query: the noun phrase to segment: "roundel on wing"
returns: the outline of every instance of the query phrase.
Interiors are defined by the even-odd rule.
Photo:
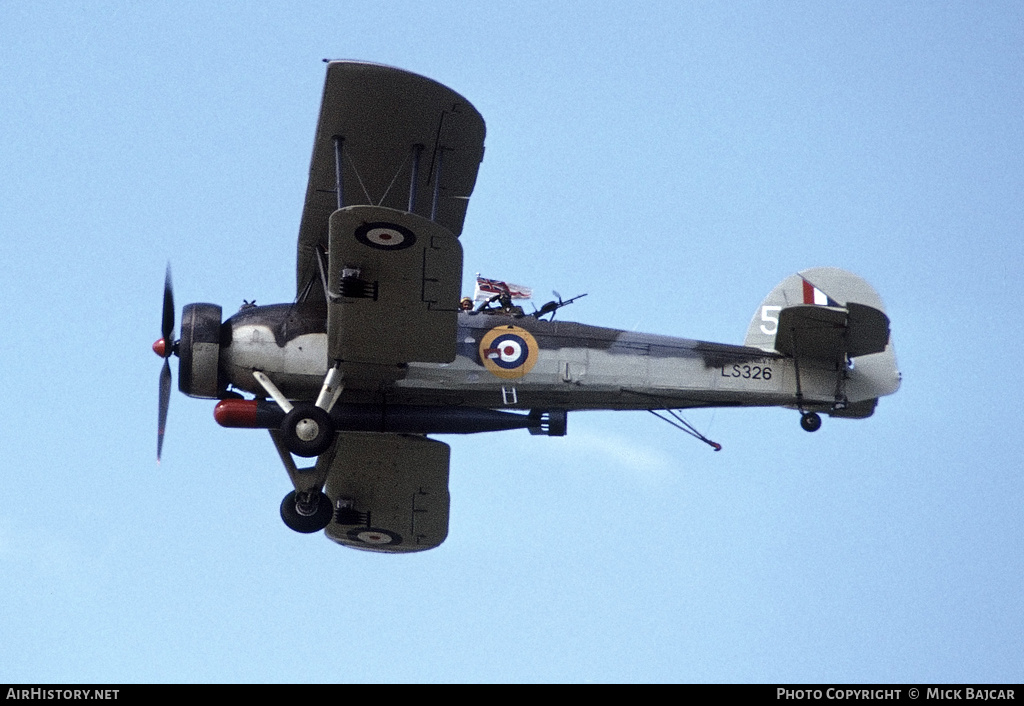
[[[495,376],[505,379],[513,379],[525,376],[534,366],[537,360],[539,348],[535,339],[528,331],[519,327],[510,325],[493,328],[480,339],[479,354],[484,367]]]
[[[413,246],[416,241],[416,236],[411,230],[400,225],[388,222],[375,222],[371,223],[365,223],[355,230],[354,234],[357,241],[372,248],[384,250],[400,250]]]
[[[358,527],[347,532],[347,536],[349,540],[358,542],[372,546],[384,546],[398,544],[402,544],[402,537],[396,533],[383,529],[364,527]]]

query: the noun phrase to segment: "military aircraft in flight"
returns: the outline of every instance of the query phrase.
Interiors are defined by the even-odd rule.
[[[221,306],[198,302],[183,307],[179,338],[174,337],[175,313],[169,268],[165,282],[161,338],[152,347],[165,360],[160,377],[158,451],[160,458],[171,389],[170,356],[179,357],[178,388],[188,396],[218,400],[213,417],[224,427],[267,428],[294,488],[280,504],[285,525],[303,534],[321,531],[341,545],[382,552],[412,552],[436,547],[447,537],[449,509],[449,446],[430,436],[518,429],[549,436],[566,435],[568,412],[579,410],[648,410],[719,448],[687,425],[676,410],[701,407],[782,406],[798,410],[804,430],[818,430],[823,412],[833,417],[862,418],[872,415],[879,397],[894,393],[900,385],[887,315],[877,294],[864,280],[837,268],[813,268],[788,277],[771,292],[756,311],[742,346],[623,331],[554,319],[562,297],[530,315],[510,305],[507,284],[487,281],[497,301],[473,308],[460,301],[463,253],[459,237],[484,151],[485,120],[465,98],[433,80],[393,67],[350,61],[329,61],[298,238],[296,293],[294,302],[259,307],[248,303],[224,321]]]

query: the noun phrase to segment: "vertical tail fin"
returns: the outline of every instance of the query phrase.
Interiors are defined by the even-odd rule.
[[[812,268],[786,278],[764,300],[749,325],[745,345],[794,357],[801,356],[821,360],[831,358],[847,366],[848,372],[845,387],[850,409],[856,408],[857,413],[844,416],[869,416],[878,397],[894,393],[899,388],[900,379],[889,329],[889,321],[880,297],[866,281],[839,268]]]

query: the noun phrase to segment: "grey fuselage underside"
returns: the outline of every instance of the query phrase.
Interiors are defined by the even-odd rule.
[[[390,373],[390,381],[365,384],[359,379],[347,379],[340,402],[457,406],[522,409],[612,409],[617,410],[719,406],[796,405],[796,380],[792,360],[760,349],[618,330],[570,322],[474,312],[459,314],[457,358],[449,364],[410,364]],[[252,376],[252,369],[265,371],[290,400],[315,400],[328,369],[326,328],[321,309],[288,304],[246,308],[227,320],[220,351],[220,368],[228,383],[236,388],[262,397],[266,394]],[[480,341],[492,329],[510,326],[527,330],[538,346],[536,361],[527,374],[517,378],[497,378],[481,360]],[[838,380],[844,373],[833,366],[802,366],[800,371],[804,403],[833,404]]]

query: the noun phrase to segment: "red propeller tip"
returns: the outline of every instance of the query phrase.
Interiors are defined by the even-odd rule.
[[[152,348],[155,353],[162,358],[166,356],[166,344],[165,339],[161,338],[153,343]]]

